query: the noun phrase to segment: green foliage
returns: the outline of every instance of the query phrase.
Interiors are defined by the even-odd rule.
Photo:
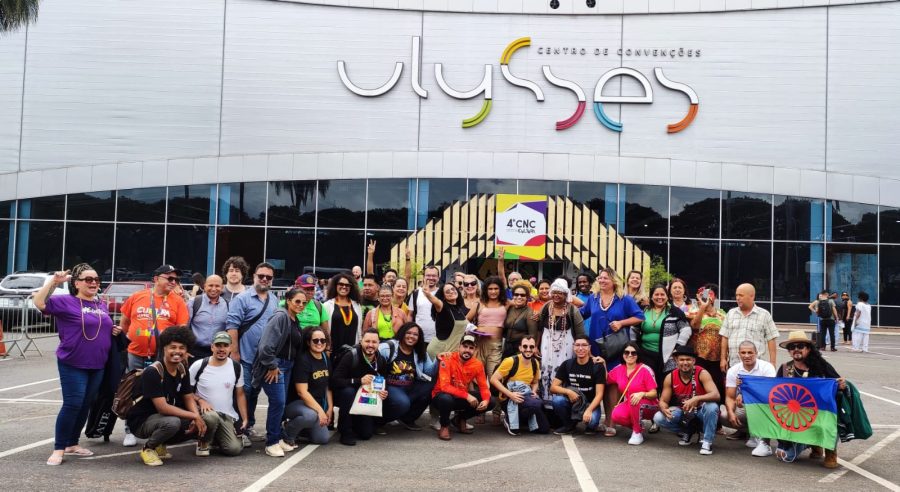
[[[11,32],[29,23],[35,22],[38,14],[38,8],[39,0],[0,0],[0,33],[7,32]]]
[[[667,285],[669,281],[673,278],[673,274],[669,273],[662,258],[658,256],[652,257],[649,278],[649,282],[645,285],[651,285],[662,284]]]

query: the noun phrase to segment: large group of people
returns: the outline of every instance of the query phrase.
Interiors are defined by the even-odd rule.
[[[737,307],[726,312],[719,307],[717,285],[705,284],[692,296],[681,278],[647,288],[641,272],[634,271],[622,278],[612,269],[579,273],[571,284],[566,277],[529,282],[517,272],[505,273],[501,260],[498,275],[481,278],[459,272],[445,277],[435,265],[422,268],[420,283],[411,274],[409,251],[404,274],[392,269],[375,276],[371,243],[365,272],[358,266],[323,281],[308,272],[280,297],[271,290],[276,268],[265,261],[252,269],[241,257],[228,258],[219,274],[203,278],[191,299],[181,295],[178,267],[164,264],[154,271],[152,287],[133,294],[122,306],[120,324],[114,324],[98,294],[100,276],[87,264],[58,273],[34,296],[35,306],[56,317],[61,341],[57,353],[64,403],[56,423],[56,441],[48,465],[62,464],[65,455],[88,456],[93,452],[79,445],[79,432],[99,391],[107,359],[124,353],[126,370],[135,376],[123,445],[135,446],[143,439],[140,455],[145,464],[156,467],[169,457],[166,445],[195,439],[197,456],[208,456],[211,449],[232,456],[262,440],[266,455],[281,458],[304,442],[325,444],[335,429],[341,444],[351,446],[387,432],[389,426],[419,432],[425,414],[440,440],[450,441],[454,434],[471,434],[478,424],[502,425],[508,433],[570,434],[583,424],[583,433],[614,437],[618,427],[630,431],[629,445],[638,445],[660,428],[678,434],[678,443],[687,447],[697,435],[700,455],[712,455],[715,438],[746,439],[753,456],[775,456],[792,462],[804,447],[780,442],[774,453],[769,440],[749,434],[739,386],[741,375],[840,378],[822,358],[814,342],[795,332],[784,345],[791,358],[780,368],[776,362],[778,332],[769,312],[755,304],[755,287],[744,283],[736,288]],[[861,293],[852,318],[866,337],[854,335],[854,346],[867,351],[867,296]],[[264,429],[255,424],[260,390],[268,399]],[[377,414],[353,410],[361,399],[378,399]],[[52,288],[67,282],[72,296],[48,296]],[[826,466],[836,466],[835,452],[824,455]],[[835,318],[850,313],[827,303]]]

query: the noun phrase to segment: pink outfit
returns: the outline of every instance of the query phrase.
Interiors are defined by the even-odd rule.
[[[658,400],[643,398],[638,405],[630,405],[630,397],[635,393],[646,392],[657,388],[653,371],[647,366],[640,364],[636,367],[633,381],[628,385],[627,367],[623,364],[613,369],[607,377],[607,384],[617,384],[620,393],[628,386],[623,402],[615,407],[611,415],[611,419],[614,424],[631,427],[634,432],[642,433],[641,424],[641,409],[647,407],[654,407],[658,405]]]
[[[492,308],[482,307],[478,312],[477,322],[478,326],[489,327],[503,327],[506,319],[506,307],[503,306]]]

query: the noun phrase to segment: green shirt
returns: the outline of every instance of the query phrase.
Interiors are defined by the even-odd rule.
[[[641,327],[641,347],[649,352],[656,353],[660,352],[661,328],[668,312],[665,309],[657,315],[654,309],[650,308],[644,311],[645,318]]]
[[[296,316],[301,328],[304,328],[314,326],[319,326],[324,322],[328,320],[324,307],[316,301],[309,301],[302,312],[297,314]],[[279,303],[279,307],[285,307],[285,301],[281,300]]]

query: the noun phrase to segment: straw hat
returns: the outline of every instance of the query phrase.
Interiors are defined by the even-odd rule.
[[[787,340],[783,341],[778,345],[782,348],[786,348],[786,346],[790,344],[799,342],[809,344],[810,346],[814,345],[805,332],[801,330],[796,330],[790,332]]]

